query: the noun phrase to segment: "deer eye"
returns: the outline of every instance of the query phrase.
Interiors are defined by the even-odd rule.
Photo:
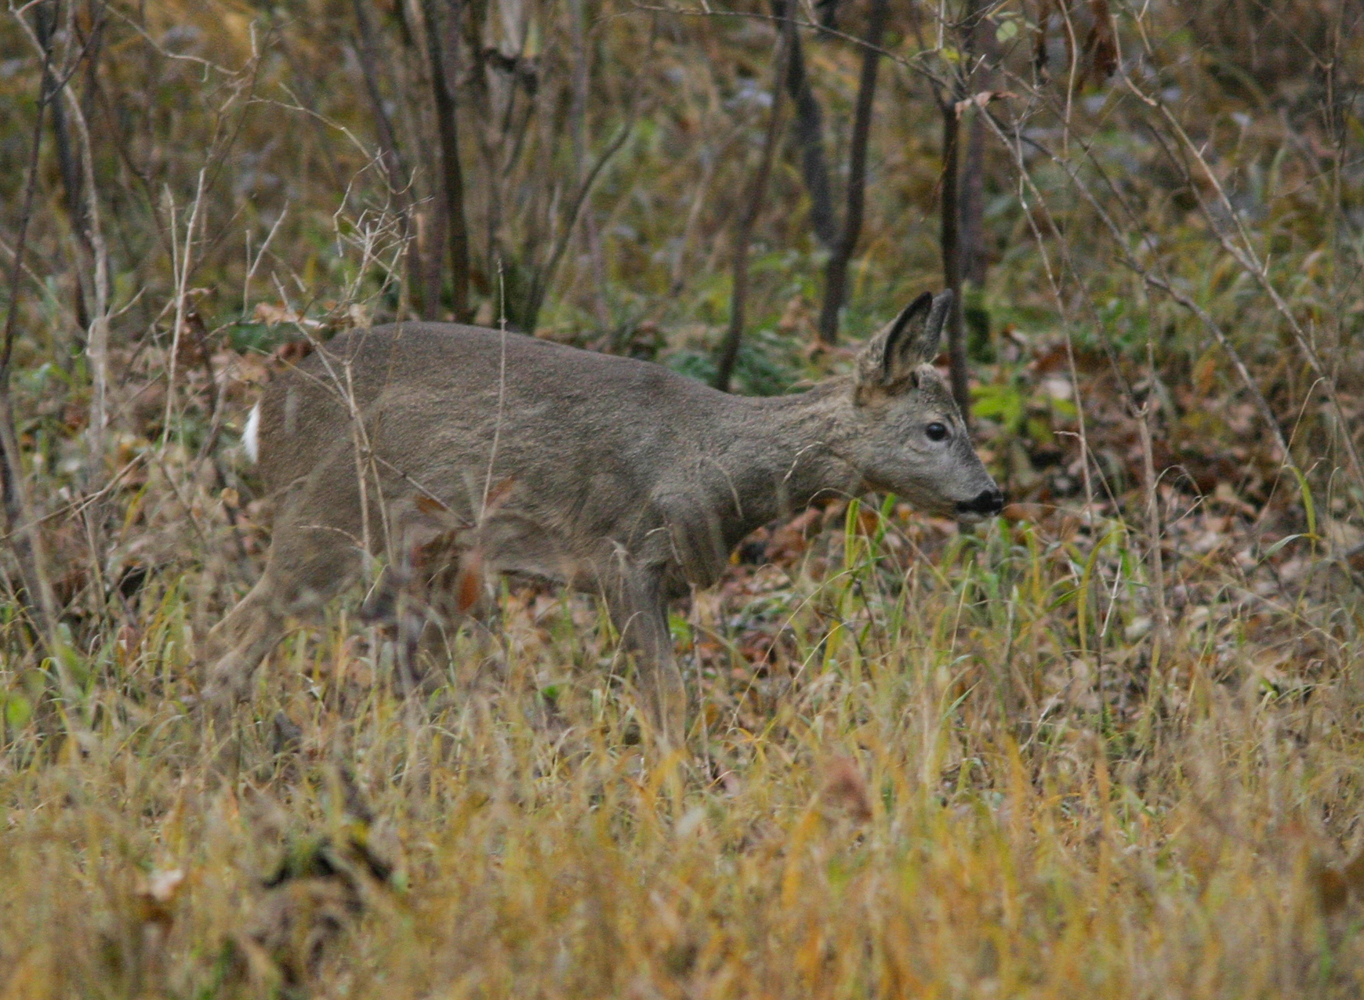
[[[932,422],[927,425],[924,432],[930,441],[939,442],[945,440],[949,435],[949,430],[943,423],[937,422]]]

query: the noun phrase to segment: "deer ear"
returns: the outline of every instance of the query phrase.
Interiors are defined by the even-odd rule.
[[[874,386],[889,387],[907,379],[918,365],[932,361],[937,355],[942,332],[950,312],[953,300],[952,291],[946,290],[936,297],[926,292],[918,297],[868,342],[858,359],[857,378],[859,386]]]

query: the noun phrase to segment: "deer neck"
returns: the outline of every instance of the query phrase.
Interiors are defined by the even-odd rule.
[[[729,539],[733,544],[759,526],[779,518],[793,516],[821,497],[856,495],[863,490],[862,477],[854,461],[847,412],[850,390],[843,379],[825,381],[804,393],[785,397],[745,398],[742,402],[742,418],[716,463],[732,488],[728,506]]]

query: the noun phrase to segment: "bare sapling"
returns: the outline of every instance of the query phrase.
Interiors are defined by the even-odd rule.
[[[272,545],[262,579],[211,633],[206,700],[223,711],[246,694],[254,669],[280,639],[288,617],[310,617],[358,576],[367,552],[385,555],[391,568],[411,567],[410,554],[441,536],[444,566],[421,566],[421,577],[460,590],[459,560],[476,559],[481,577],[510,572],[546,579],[601,595],[634,663],[646,717],[662,744],[681,745],[687,699],[667,623],[668,602],[717,581],[733,548],[756,527],[800,511],[819,497],[891,491],[926,511],[971,522],[998,514],[1005,499],[972,447],[949,386],[933,365],[953,297],[921,295],[864,346],[850,375],[830,377],[803,393],[769,399],[725,394],[655,364],[585,351],[515,334],[452,324],[408,323],[343,333],[270,383],[252,418],[247,446],[256,451],[266,487],[277,499]],[[458,593],[442,605],[446,612],[462,610],[469,600]]]

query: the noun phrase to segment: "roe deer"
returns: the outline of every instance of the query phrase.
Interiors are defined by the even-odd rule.
[[[416,509],[435,510],[462,530],[464,551],[477,552],[484,572],[526,573],[601,594],[627,649],[634,653],[639,687],[661,743],[678,747],[683,739],[686,699],[667,623],[667,601],[716,582],[735,544],[759,525],[798,511],[822,494],[857,495],[869,489],[893,492],[928,511],[972,522],[999,513],[1005,498],[975,453],[949,389],[932,364],[952,299],[947,293],[920,296],[865,345],[851,375],[830,377],[802,394],[764,398],[730,396],[652,363],[594,353],[511,333],[450,324],[406,323],[342,333],[269,384],[248,428],[266,486],[277,498],[273,539],[263,577],[209,636],[216,651],[204,697],[221,709],[243,695],[253,670],[283,634],[285,617],[312,614],[358,575],[364,549],[398,559]]]

